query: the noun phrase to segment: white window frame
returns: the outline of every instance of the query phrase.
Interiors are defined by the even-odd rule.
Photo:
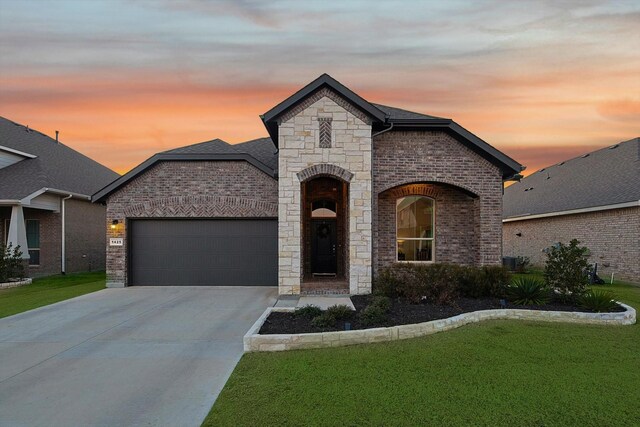
[[[424,264],[435,263],[435,256],[436,254],[435,247],[436,227],[435,229],[436,219],[436,200],[430,197],[422,195],[408,195],[396,199],[395,215],[395,237],[394,242],[395,258],[396,262],[403,263],[419,263]],[[431,238],[398,238],[398,206],[406,197],[418,197],[431,200],[433,208],[432,217],[432,227],[433,233]],[[431,260],[398,260],[398,240],[425,241],[431,241]]]
[[[28,247],[28,253],[31,251],[37,251],[38,253],[38,264],[31,264],[31,258],[29,258],[29,267],[39,267],[41,264],[41,251],[40,244],[39,244],[37,248],[34,248]],[[27,225],[27,221],[37,221],[38,223],[38,241],[40,242],[41,238],[41,224],[42,226],[40,219],[25,219],[25,230]]]

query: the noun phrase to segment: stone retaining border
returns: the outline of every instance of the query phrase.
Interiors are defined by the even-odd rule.
[[[11,288],[27,285],[31,284],[32,283],[32,279],[31,278],[27,278],[20,281],[10,282],[0,283],[0,289]]]
[[[484,320],[511,319],[588,324],[619,325],[630,325],[636,323],[636,310],[628,305],[618,302],[627,311],[614,313],[594,313],[551,311],[516,309],[502,309],[484,310],[460,314],[456,316],[422,323],[369,329],[298,334],[278,334],[260,335],[259,331],[268,316],[273,312],[293,312],[295,308],[268,307],[265,311],[244,336],[244,352],[273,351],[280,351],[332,347],[390,341],[420,337],[460,327],[467,324],[479,322]]]

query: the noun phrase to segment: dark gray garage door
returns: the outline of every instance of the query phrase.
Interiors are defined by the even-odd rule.
[[[129,237],[130,285],[206,286],[277,286],[277,220],[133,220],[129,226]]]

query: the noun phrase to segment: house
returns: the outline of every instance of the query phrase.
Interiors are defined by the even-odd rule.
[[[90,203],[90,195],[119,176],[114,172],[54,139],[30,128],[0,117],[0,234],[3,243],[20,246],[24,257],[28,262],[28,274],[33,277],[70,272],[105,269],[105,243],[104,226],[106,219],[105,207]]]
[[[218,139],[157,154],[95,194],[93,200],[107,205],[108,231],[107,266],[108,286],[147,285],[278,285],[280,294],[371,293],[373,275],[381,268],[396,262],[445,262],[474,265],[501,264],[502,183],[522,171],[522,166],[451,120],[370,103],[328,75],[324,74],[261,116],[269,137],[232,145]]]
[[[543,250],[557,242],[567,243],[572,239],[577,239],[591,250],[590,262],[598,264],[598,272],[601,277],[613,275],[618,278],[640,283],[640,138],[634,138],[542,169],[505,189],[504,198],[503,240],[505,256],[528,256],[533,264],[541,266],[546,258]]]

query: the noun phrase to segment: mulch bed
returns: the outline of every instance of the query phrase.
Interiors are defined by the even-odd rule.
[[[451,305],[437,305],[432,303],[410,304],[402,299],[393,299],[387,322],[371,325],[363,325],[358,322],[357,314],[368,305],[372,297],[371,295],[360,295],[350,297],[356,310],[349,319],[338,321],[335,328],[319,328],[312,325],[310,319],[300,316],[296,316],[290,312],[272,312],[261,327],[259,334],[285,334],[312,333],[332,331],[345,331],[345,323],[349,323],[350,329],[354,330],[381,327],[385,327],[426,322],[455,316],[463,313],[484,310],[501,308],[500,300],[496,298],[461,298]],[[508,303],[506,308],[514,308],[536,310],[578,312],[590,312],[576,306],[553,302],[542,306],[518,306]],[[623,307],[618,306],[618,312],[626,311]]]

